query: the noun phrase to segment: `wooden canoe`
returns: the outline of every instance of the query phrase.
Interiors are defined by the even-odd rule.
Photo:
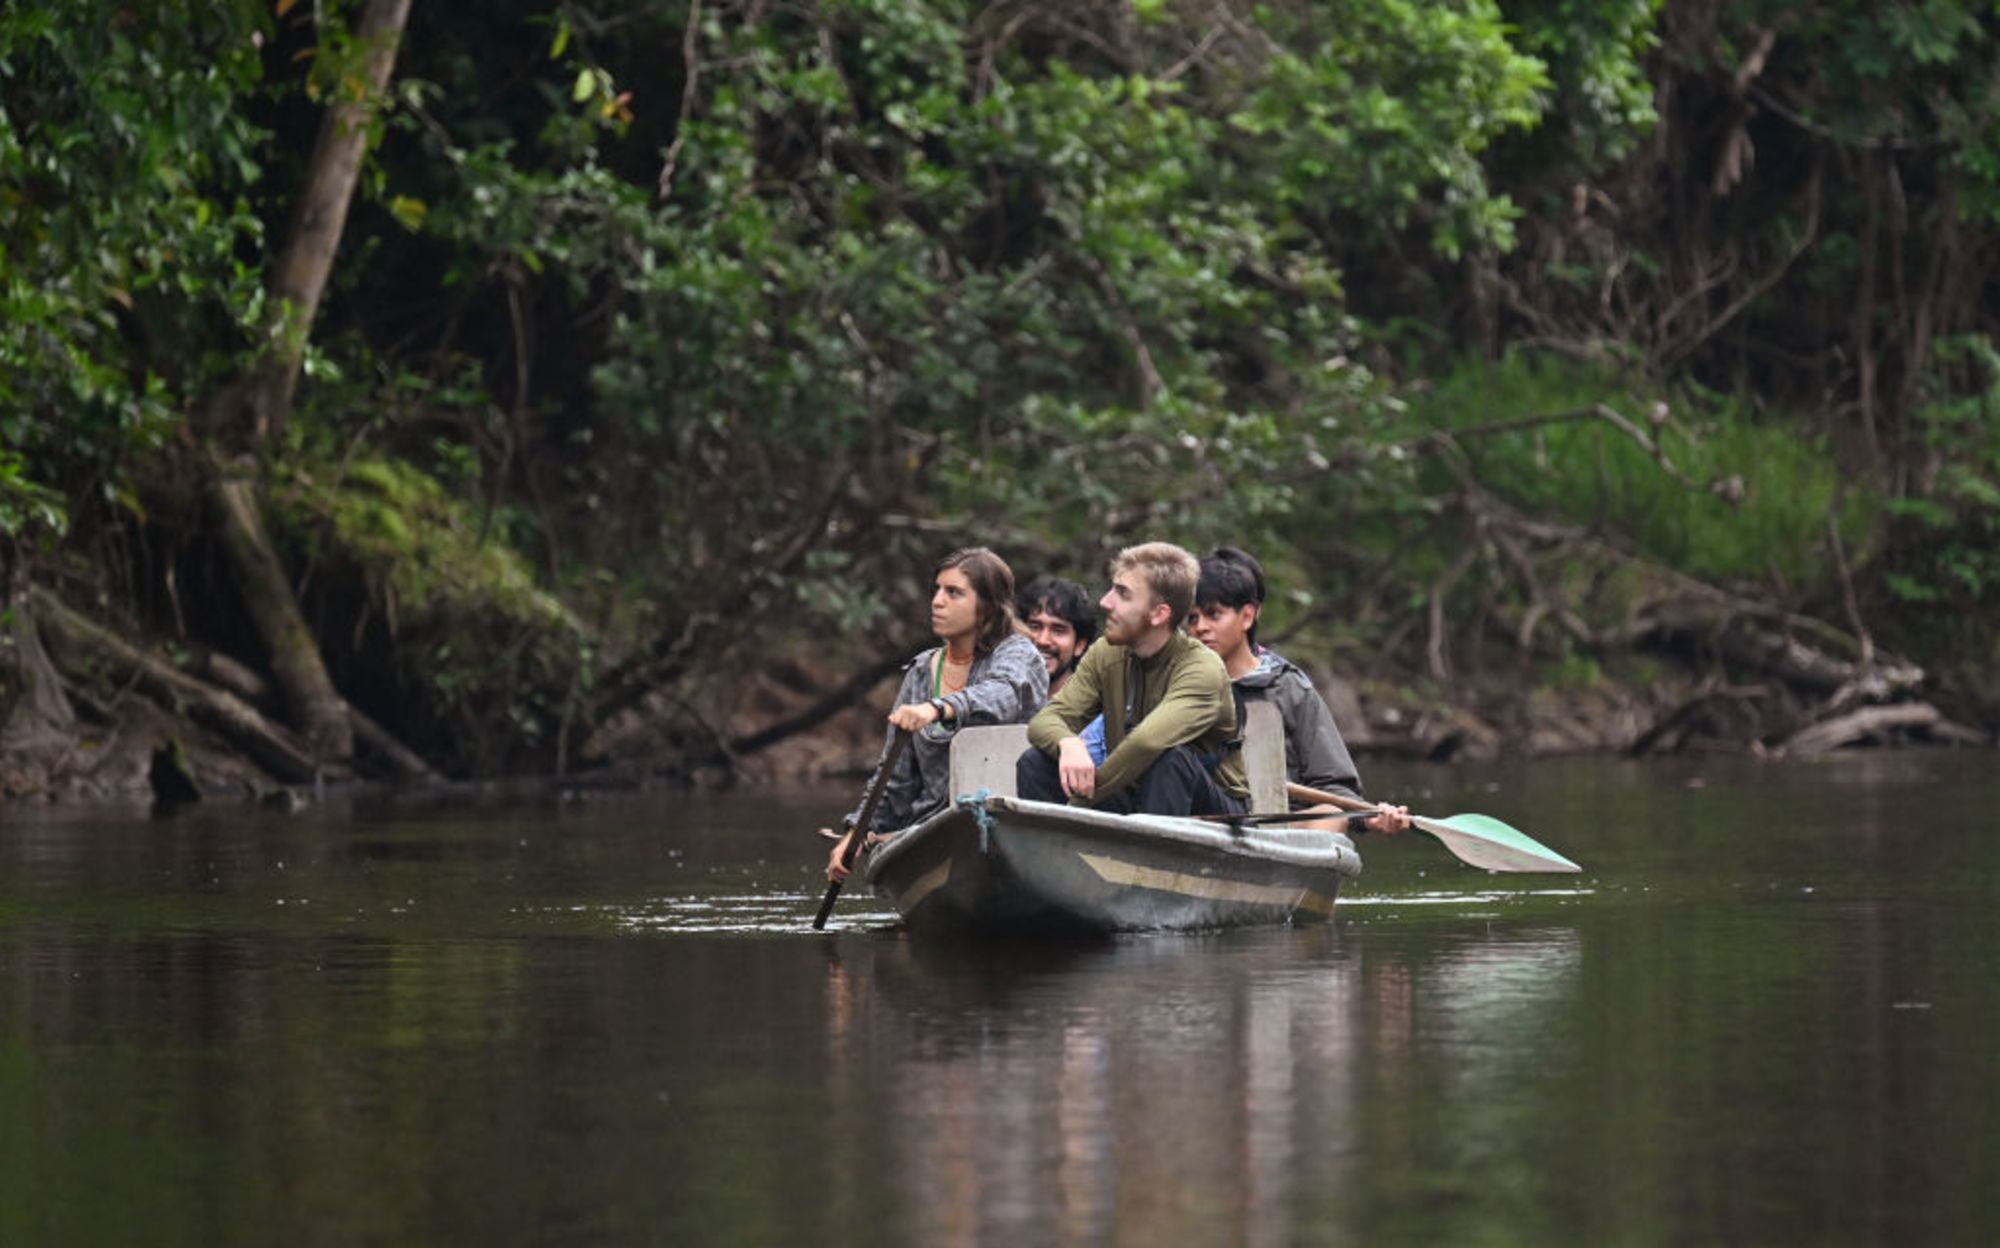
[[[1074,806],[1023,800],[1013,796],[1013,762],[1027,746],[1024,728],[963,729],[953,746],[951,791],[960,795],[951,806],[881,842],[869,855],[862,878],[898,909],[913,932],[1099,932],[1206,929],[1319,920],[1330,916],[1342,879],[1359,873],[1361,859],[1342,833],[1277,824],[1236,827],[1194,819],[1111,814]],[[1285,810],[1282,732],[1274,707],[1254,702],[1244,736],[1254,811]]]
[[[1345,834],[1281,825],[1241,827],[1184,818],[1109,814],[1083,808],[988,795],[970,796],[880,844],[870,853],[864,877],[878,895],[893,903],[913,932],[1042,933],[1208,929],[1321,920],[1330,917],[1342,880],[1360,871],[1360,858]]]

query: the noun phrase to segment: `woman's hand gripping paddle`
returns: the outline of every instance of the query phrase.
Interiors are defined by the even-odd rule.
[[[865,791],[862,804],[841,856],[841,867],[851,871],[885,791],[888,779],[907,744],[911,734],[905,729],[895,729],[886,745]],[[823,930],[842,887],[842,881],[836,880],[831,882],[813,923],[814,930]]]

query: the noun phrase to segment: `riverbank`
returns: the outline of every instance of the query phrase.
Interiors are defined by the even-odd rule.
[[[217,717],[215,701],[191,695],[204,678],[183,655],[176,685],[151,668],[83,662],[72,648],[40,646],[37,631],[17,625],[11,637],[18,687],[0,726],[0,801],[70,803],[145,801],[158,793],[162,766],[178,772],[207,800],[298,805],[316,790],[552,794],[670,785],[711,789],[803,783],[865,774],[879,751],[882,713],[895,693],[898,672],[847,688],[845,703],[829,709],[826,694],[853,673],[787,658],[729,684],[734,702],[720,701],[719,686],[702,691],[710,714],[692,716],[690,698],[653,699],[630,711],[602,754],[566,771],[529,771],[502,779],[420,774],[363,746],[353,765],[301,773],[289,758],[277,765],[241,733],[244,722],[274,740],[286,740],[277,706],[246,669],[232,698],[235,717]],[[1994,748],[1998,723],[1978,689],[1879,654],[1866,663],[1843,662],[1813,645],[1803,628],[1768,632],[1739,620],[1703,634],[1662,628],[1620,649],[1558,658],[1460,638],[1450,680],[1409,669],[1357,680],[1327,658],[1328,645],[1311,637],[1280,638],[1281,648],[1310,672],[1362,766],[1383,758],[1459,763],[1570,756],[1725,755],[1799,757],[1852,748]],[[209,655],[204,673],[238,667]]]

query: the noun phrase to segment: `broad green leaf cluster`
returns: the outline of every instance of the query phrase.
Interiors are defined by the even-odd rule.
[[[1414,243],[1439,260],[1506,245],[1514,209],[1491,189],[1478,157],[1500,133],[1532,124],[1547,80],[1540,62],[1515,50],[1494,5],[1048,6],[1013,14],[942,0],[813,5],[788,22],[748,5],[707,4],[691,40],[695,80],[646,92],[631,58],[608,52],[574,81],[630,89],[642,127],[663,107],[677,112],[664,187],[617,169],[615,139],[548,166],[521,159],[519,139],[439,149],[437,162],[463,176],[436,201],[426,226],[458,248],[461,272],[524,272],[605,318],[580,417],[564,415],[605,538],[641,555],[640,572],[654,587],[741,594],[750,568],[773,567],[796,602],[799,566],[773,559],[774,536],[798,532],[840,579],[927,566],[936,521],[959,540],[989,535],[1070,570],[1094,565],[1103,548],[1141,535],[1265,532],[1306,489],[1368,490],[1377,471],[1367,441],[1384,414],[1385,389],[1355,357],[1362,333],[1346,310],[1340,256],[1358,247]],[[674,51],[681,9],[629,14],[639,45]],[[1355,468],[1331,485],[1324,469],[1338,459]]]
[[[224,375],[251,347],[263,296],[256,256],[266,232],[251,203],[263,174],[263,130],[246,108],[263,75],[259,52],[268,24],[253,4],[207,5],[198,23],[187,5],[137,0],[125,5],[10,6],[0,17],[0,383],[0,442],[23,453],[29,476],[80,501],[135,501],[125,484],[131,458],[159,447],[181,423],[188,402]]]

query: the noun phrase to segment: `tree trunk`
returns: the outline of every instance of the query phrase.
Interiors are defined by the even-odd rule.
[[[270,274],[269,289],[274,318],[270,345],[243,395],[254,443],[281,430],[290,410],[303,355],[345,225],[378,104],[387,87],[412,0],[369,0],[354,29],[355,42],[367,50],[353,77],[341,81],[321,125],[297,201],[287,241]]]
[[[235,461],[254,454],[284,423],[291,406],[303,354],[331,270],[367,146],[373,117],[388,83],[412,0],[368,0],[353,33],[365,50],[353,72],[338,84],[313,149],[285,247],[274,260],[268,280],[273,320],[266,349],[245,377],[218,394],[205,415],[213,458],[206,466],[209,516],[266,652],[290,717],[321,764],[345,763],[353,753],[353,733],[344,700],[335,688],[265,528],[252,475],[237,470]]]
[[[272,674],[284,698],[289,717],[320,764],[343,763],[353,755],[353,737],[344,701],[327,672],[313,636],[300,611],[289,582],[262,523],[252,481],[230,474],[219,466],[213,472],[208,493],[212,525],[223,546],[252,622],[265,645]]]

